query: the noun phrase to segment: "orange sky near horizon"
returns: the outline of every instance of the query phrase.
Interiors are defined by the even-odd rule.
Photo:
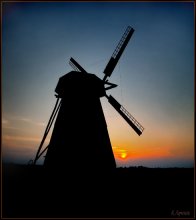
[[[156,128],[156,136],[154,136],[152,128],[146,128],[141,136],[138,136],[128,124],[120,116],[116,117],[116,112],[110,112],[110,116],[108,119],[107,116],[108,112],[104,110],[106,115],[106,119],[109,133],[114,155],[118,166],[122,163],[128,167],[130,161],[139,160],[157,160],[183,158],[189,160],[193,160],[194,150],[194,135],[191,129],[184,133],[181,132],[181,128],[174,126],[176,129],[173,128],[173,133],[167,130],[167,132],[163,133]],[[10,120],[4,119],[2,124],[3,128],[2,145],[7,147],[3,151],[4,157],[12,155],[11,158],[24,157],[27,164],[30,159],[34,159],[36,153],[46,126],[46,122],[36,122],[29,119],[17,117],[10,117]],[[52,128],[45,142],[44,146],[46,147],[49,142]],[[111,115],[115,114],[115,118]],[[39,160],[43,161],[43,158]],[[190,147],[183,147],[188,146]]]

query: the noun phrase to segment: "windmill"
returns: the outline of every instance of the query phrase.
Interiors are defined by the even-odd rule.
[[[109,170],[114,169],[116,165],[109,136],[105,119],[100,100],[101,97],[106,97],[108,101],[114,108],[134,130],[139,135],[141,135],[144,129],[140,123],[112,96],[106,94],[106,91],[118,86],[108,81],[108,80],[118,62],[134,31],[133,27],[128,26],[113,53],[108,63],[103,71],[104,75],[103,79],[98,78],[96,75],[89,73],[75,60],[71,57],[69,63],[74,70],[62,76],[59,80],[55,90],[57,99],[55,106],[49,121],[44,135],[39,147],[35,158],[33,162],[35,164],[40,157],[47,150],[44,162],[44,166],[48,168],[67,169],[90,169]],[[41,151],[45,139],[56,116],[57,116],[49,144],[45,149]]]

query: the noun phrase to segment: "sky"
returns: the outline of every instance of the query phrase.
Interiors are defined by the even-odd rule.
[[[194,167],[194,161],[194,13],[194,2],[36,2],[2,2],[2,9],[2,109],[2,160],[6,162],[19,163],[25,163],[34,158],[56,101],[54,90],[60,77],[72,70],[68,60],[72,57],[88,72],[103,78],[103,71],[127,26],[132,26],[135,30],[109,81],[119,85],[106,93],[116,98],[139,122],[145,128],[143,134],[139,137],[133,130],[108,102],[106,98],[101,98],[102,105],[115,158],[118,167],[140,166],[155,167]],[[51,133],[50,131],[44,146],[49,143]],[[44,163],[41,157],[39,163]]]

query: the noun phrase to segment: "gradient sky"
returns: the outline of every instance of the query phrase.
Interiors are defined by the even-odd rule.
[[[194,3],[190,2],[83,2],[30,2],[16,3],[3,2],[2,7],[2,132],[2,157],[4,161],[25,163],[34,158],[56,100],[54,90],[60,77],[73,69],[69,65],[70,56],[76,59],[85,70],[102,78],[104,69],[127,26],[132,26],[135,31],[112,75],[110,81],[119,85],[116,89],[108,91],[108,95],[112,94],[145,128],[143,135],[138,136],[105,99],[101,99],[116,160],[118,166],[179,167],[189,167],[194,165]],[[46,147],[50,138],[50,134],[45,142]]]

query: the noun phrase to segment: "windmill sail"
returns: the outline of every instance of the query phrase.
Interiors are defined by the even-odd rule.
[[[78,64],[71,56],[69,63],[72,68],[76,71],[80,71],[86,73],[87,73],[80,64]]]
[[[103,80],[105,81],[107,77],[110,77],[115,67],[121,56],[129,41],[134,31],[134,29],[132,27],[128,26],[126,30],[118,44],[112,55],[112,56],[109,61],[103,73],[105,74],[104,78]]]
[[[105,96],[107,97],[109,102],[119,113],[127,122],[135,131],[138,135],[141,135],[144,129],[142,125],[125,109],[121,104],[120,105],[116,99],[114,99],[111,95],[109,96]]]

